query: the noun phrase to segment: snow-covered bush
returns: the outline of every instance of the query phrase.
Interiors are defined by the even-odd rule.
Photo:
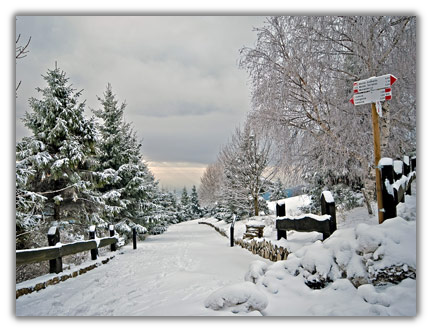
[[[273,278],[275,271],[285,271],[293,276],[301,276],[305,284],[312,288],[321,288],[338,279],[348,279],[356,287],[362,284],[398,283],[407,278],[416,278],[416,230],[415,223],[406,221],[399,217],[386,220],[383,224],[374,225],[360,224],[354,228],[341,229],[336,231],[325,241],[318,241],[300,248],[289,255],[286,261],[280,261],[269,267],[261,279],[261,281]],[[254,276],[256,280],[261,274],[257,272],[257,266],[251,265],[248,275]]]
[[[150,231],[149,230],[149,234],[154,235],[160,234],[164,233],[167,229],[167,226],[162,225],[158,225],[153,227],[152,227]]]
[[[220,289],[211,294],[205,301],[205,307],[215,310],[228,310],[234,313],[247,313],[254,310],[262,311],[268,306],[268,300],[265,294],[260,291],[252,282],[247,281],[242,283],[227,286]]]

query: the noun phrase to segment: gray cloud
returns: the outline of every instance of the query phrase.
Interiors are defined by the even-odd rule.
[[[29,55],[17,63],[16,78],[22,82],[16,103],[17,126],[16,131],[17,139],[29,134],[18,119],[28,110],[28,98],[32,96],[40,97],[34,89],[45,85],[41,76],[57,62],[59,67],[65,71],[76,89],[84,89],[83,96],[89,109],[100,107],[96,95],[101,96],[109,81],[119,100],[127,102],[125,118],[134,125],[139,137],[143,141],[142,152],[149,160],[158,161],[208,163],[213,161],[221,145],[225,143],[235,126],[243,121],[249,108],[250,98],[246,73],[238,68],[239,49],[246,45],[252,45],[257,37],[251,28],[262,24],[264,17],[188,17],[184,16],[170,17],[42,17],[18,16],[16,30],[24,38],[32,36]]]

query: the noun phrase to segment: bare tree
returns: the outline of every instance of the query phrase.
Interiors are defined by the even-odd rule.
[[[392,156],[415,148],[415,19],[411,17],[362,16],[358,17],[296,17],[269,17],[265,26],[256,29],[258,38],[254,48],[242,48],[240,66],[248,71],[252,79],[253,99],[253,109],[249,117],[255,130],[266,132],[273,137],[285,158],[285,169],[298,177],[306,173],[330,170],[329,174],[348,183],[365,183],[370,174],[373,157],[372,137],[369,106],[353,107],[348,101],[352,92],[352,83],[360,79],[388,73],[392,73],[404,83],[395,86],[394,93],[396,97],[391,102],[392,109],[385,114],[382,124],[387,127],[383,139],[386,143],[384,152]]]
[[[221,189],[223,177],[223,166],[219,159],[218,161],[214,163],[209,165],[206,169],[201,178],[201,183],[198,192],[199,200],[201,205],[207,207],[213,207],[217,203],[221,196]]]
[[[16,39],[16,60],[21,59],[27,56],[28,52],[29,52],[28,48],[31,40],[31,38],[30,36],[26,43],[22,44],[20,44],[21,34],[18,34],[17,38]],[[17,92],[21,84],[21,81],[19,81],[19,82],[16,86],[16,92]]]
[[[221,152],[220,157],[223,167],[224,177],[223,175],[222,188],[223,196],[233,212],[239,215],[247,214],[258,216],[260,209],[259,202],[261,196],[268,186],[270,180],[276,172],[276,168],[271,166],[270,162],[271,150],[271,142],[267,137],[258,135],[253,131],[250,125],[246,123],[243,129],[237,128],[230,141]]]

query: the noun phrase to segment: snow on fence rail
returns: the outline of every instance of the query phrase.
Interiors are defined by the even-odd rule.
[[[397,211],[396,206],[401,202],[405,202],[405,194],[411,195],[411,186],[412,182],[416,177],[416,156],[412,157],[404,156],[402,160],[394,160],[390,158],[382,158],[378,164],[381,174],[381,185],[383,189],[383,206],[384,220],[396,217],[397,215]]]
[[[62,264],[62,257],[85,251],[90,250],[91,254],[92,260],[96,260],[98,255],[97,249],[106,246],[111,245],[111,251],[115,251],[118,239],[114,235],[114,227],[109,227],[110,236],[102,238],[95,238],[95,228],[90,226],[89,235],[90,240],[73,242],[74,243],[62,244],[60,241],[60,235],[58,227],[51,227],[48,232],[48,247],[20,250],[16,250],[16,265],[28,264],[50,260],[50,269],[49,273],[59,273],[63,271]]]
[[[290,217],[285,216],[285,204],[276,204],[276,218],[277,240],[280,240],[282,237],[286,239],[287,237],[286,232],[290,230],[299,231],[304,231],[308,232],[315,231],[323,233],[323,240],[329,237],[336,229],[336,209],[334,200],[332,194],[328,191],[323,191],[321,195],[321,210],[322,216],[311,214],[307,214],[302,216]]]

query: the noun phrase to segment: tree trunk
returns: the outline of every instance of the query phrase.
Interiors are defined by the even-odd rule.
[[[370,203],[370,199],[367,193],[366,192],[365,188],[362,188],[362,192],[364,197],[368,212],[369,215],[373,215],[373,213]]]
[[[258,216],[259,214],[258,196],[254,196],[254,208],[255,216]]]
[[[385,100],[382,104],[382,121],[380,121],[381,127],[380,132],[381,130],[381,147],[384,154],[384,157],[388,152],[389,143],[390,135],[390,118],[389,103]]]
[[[364,187],[362,188],[362,192],[364,197],[366,206],[367,206],[368,212],[369,215],[373,215],[373,212],[371,206],[371,201],[373,201],[375,196],[375,188],[376,188],[375,184],[375,180],[374,176],[373,169],[372,167],[369,167],[369,171],[364,181]]]
[[[59,221],[60,221],[60,205],[55,203],[54,204],[54,220]]]

